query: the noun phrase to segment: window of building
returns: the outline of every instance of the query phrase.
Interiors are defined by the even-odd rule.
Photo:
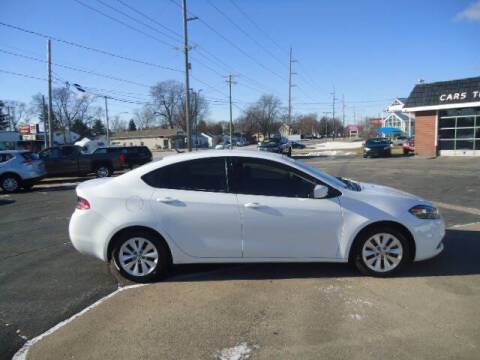
[[[463,109],[452,109],[440,111],[439,110],[438,129],[439,150],[480,150],[480,108],[465,108]]]

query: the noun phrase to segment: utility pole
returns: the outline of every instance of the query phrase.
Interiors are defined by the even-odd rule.
[[[42,95],[42,115],[44,126],[44,145],[46,149],[48,147],[47,134],[47,118],[45,112],[45,97],[46,96]]]
[[[233,128],[232,109],[232,83],[236,84],[234,83],[236,82],[232,82],[232,77],[236,75],[228,74],[230,75],[226,76],[228,78],[227,82],[229,85],[229,90],[230,118],[230,124],[229,128],[230,136],[230,148],[232,151],[233,147]]]
[[[342,128],[343,136],[345,136],[345,103],[344,94],[342,94]]]
[[[288,135],[290,135],[291,129],[291,121],[292,105],[291,101],[292,87],[292,49],[290,46],[289,66],[289,96],[288,115]]]
[[[109,124],[108,107],[108,103],[107,101],[108,97],[106,96],[104,96],[105,103],[105,107],[106,125],[106,138],[107,146],[111,145],[110,144]]]
[[[53,146],[52,131],[52,119],[53,115],[52,106],[52,92],[51,71],[51,41],[52,40],[48,39],[47,46],[47,50],[48,56],[47,54],[48,62],[48,137],[49,147]]]
[[[336,99],[335,94],[335,87],[333,87],[332,99],[332,111],[333,129],[333,138],[335,139],[336,134],[336,130],[335,113],[335,103]]]
[[[192,150],[191,143],[191,126],[190,121],[189,104],[190,99],[189,92],[189,73],[190,65],[188,55],[189,48],[188,41],[188,30],[187,25],[188,21],[199,19],[196,17],[188,18],[187,13],[186,0],[183,0],[183,11],[184,33],[184,44],[183,49],[185,57],[185,87],[186,91],[185,96],[185,115],[187,138],[187,147],[189,152],[193,151]]]

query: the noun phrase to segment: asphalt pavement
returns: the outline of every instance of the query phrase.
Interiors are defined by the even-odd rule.
[[[168,281],[121,292],[33,346],[28,353],[29,358],[85,358],[123,358],[134,354],[141,358],[208,358],[237,352],[256,358],[309,358],[378,357],[405,358],[412,354],[424,359],[437,348],[438,358],[469,358],[480,345],[479,314],[476,310],[480,291],[480,264],[475,255],[480,253],[480,229],[468,223],[479,222],[480,192],[480,161],[472,158],[450,158],[427,159],[415,158],[365,159],[357,157],[302,159],[332,174],[395,187],[424,197],[437,203],[449,226],[444,253],[430,261],[415,264],[399,278],[383,280],[361,277],[346,264],[306,264],[194,265],[177,267]],[[1,263],[0,270],[0,358],[10,358],[24,343],[122,286],[129,285],[108,265],[77,253],[69,243],[67,231],[68,221],[75,205],[74,186],[85,179],[47,179],[30,193],[0,194]],[[370,305],[354,299],[362,299],[375,305]]]

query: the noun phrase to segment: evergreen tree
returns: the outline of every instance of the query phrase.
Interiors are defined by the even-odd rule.
[[[102,121],[99,119],[96,119],[92,128],[92,133],[96,136],[100,135],[104,135],[106,132],[105,128]]]
[[[79,119],[75,119],[72,125],[71,130],[76,133],[82,137],[86,137],[90,135],[91,135],[91,131],[85,123]]]
[[[133,119],[131,119],[129,123],[128,130],[131,131],[135,131],[137,130],[136,125]]]

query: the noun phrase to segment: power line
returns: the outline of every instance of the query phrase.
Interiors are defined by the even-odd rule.
[[[87,4],[86,4],[79,0],[73,0],[82,6],[102,15],[103,16],[108,18],[118,23],[119,23],[128,28],[152,39],[164,45],[170,47],[175,46],[171,44],[150,34],[131,25],[125,22],[107,14],[106,13]]]
[[[170,71],[182,73],[185,71],[161,65],[129,57],[112,53],[108,51],[91,47],[66,40],[61,39],[56,37],[44,34],[17,26],[0,22],[0,26],[6,27],[41,37],[45,39],[49,39],[72,46],[109,56],[121,59],[127,61],[133,62]]]
[[[64,65],[52,62],[52,66],[53,65],[66,69],[79,72],[90,74],[96,76],[105,78],[117,81],[131,84],[139,86],[144,87],[150,88],[152,86],[137,82],[116,77],[115,76],[98,73],[94,71],[78,68],[72,66]],[[43,63],[47,63],[47,61],[45,60],[26,55],[16,53],[0,49],[0,52],[14,56],[31,60]]]

